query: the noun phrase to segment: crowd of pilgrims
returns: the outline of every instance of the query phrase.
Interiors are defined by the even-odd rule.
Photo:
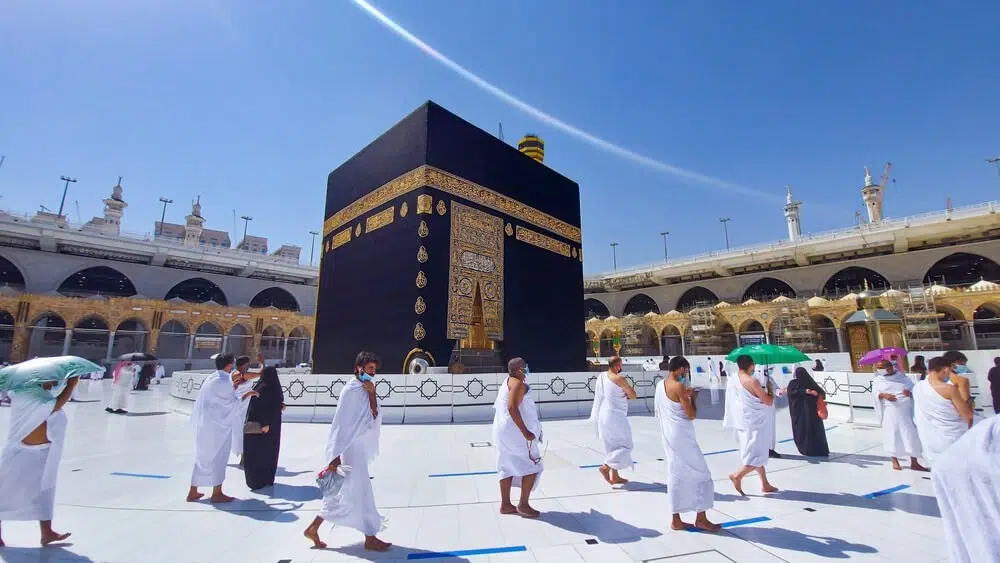
[[[909,458],[911,470],[926,471],[919,458],[933,468],[932,479],[953,562],[1000,562],[1000,415],[983,422],[974,410],[964,356],[956,352],[932,359],[916,383],[888,360],[878,363],[872,391],[883,434],[883,446],[895,470],[902,470],[899,460]],[[284,399],[276,368],[251,371],[250,357],[219,354],[215,360],[217,371],[204,380],[190,418],[195,434],[195,460],[186,501],[195,502],[205,498],[200,488],[211,488],[209,501],[222,504],[234,500],[222,491],[230,454],[237,454],[250,490],[273,486],[277,470]],[[343,388],[328,436],[325,459],[330,460],[317,476],[323,498],[321,512],[302,533],[316,548],[326,547],[319,534],[323,521],[354,529],[365,535],[364,548],[384,552],[392,545],[377,538],[385,523],[377,509],[368,467],[378,452],[382,419],[374,382],[379,358],[364,351],[357,358],[354,376]],[[743,478],[756,472],[764,495],[779,490],[768,481],[766,466],[775,453],[775,397],[787,394],[795,444],[803,456],[827,456],[825,391],[803,367],[796,368],[793,379],[784,390],[778,387],[767,369],[758,369],[750,355],[737,358],[738,373],[727,377],[723,424],[739,443],[740,463],[728,477],[737,493],[744,496]],[[70,537],[52,529],[57,471],[67,424],[63,409],[80,380],[74,378],[54,397],[55,383],[42,384],[40,393],[14,397],[8,440],[0,458],[0,521],[40,521],[42,546]],[[691,385],[691,365],[679,355],[659,365],[664,377],[656,382],[654,407],[665,452],[668,513],[672,514],[671,529],[716,532],[722,527],[706,516],[714,504],[715,484],[695,434],[699,390]],[[529,503],[543,472],[543,431],[524,359],[513,358],[496,398],[492,431],[501,499],[499,513],[535,519],[541,514]],[[591,421],[606,456],[598,471],[610,486],[626,483],[620,472],[633,468],[633,437],[628,418],[628,402],[637,396],[616,356],[596,379]],[[115,383],[131,380],[124,368],[115,375]],[[694,521],[686,522],[682,515],[694,513]],[[520,490],[516,501],[511,497],[513,488]],[[717,402],[717,388],[713,385],[713,403]]]

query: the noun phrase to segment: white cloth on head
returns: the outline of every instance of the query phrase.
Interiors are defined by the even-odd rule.
[[[0,456],[0,521],[44,521],[53,519],[57,478],[68,422],[66,414],[61,410],[53,412],[55,401],[40,401],[36,396],[25,393],[11,392],[12,406],[7,442]],[[45,422],[48,444],[34,445],[25,445],[22,440]]]
[[[1000,452],[1000,416],[994,416],[965,433],[962,437],[939,456],[931,476],[944,527],[951,563],[984,563],[1000,561]]]
[[[766,466],[769,456],[769,450],[773,449],[775,419],[773,405],[766,405],[757,396],[753,394],[738,379],[736,388],[740,395],[740,399],[742,418],[741,428],[739,432],[741,459],[744,466],[757,467]]]
[[[351,467],[338,494],[334,497],[324,497],[320,516],[323,520],[360,531],[367,536],[374,536],[385,527],[385,519],[377,512],[368,466],[378,453],[381,423],[381,412],[377,418],[372,416],[368,393],[361,382],[354,376],[343,388],[328,436],[326,459],[328,464],[339,456],[342,465]],[[376,404],[381,406],[376,397]]]
[[[232,453],[237,456],[243,455],[244,432],[245,424],[249,407],[250,399],[242,400],[243,395],[251,391],[255,382],[255,380],[242,382],[235,390],[235,395],[239,403],[237,410],[234,416],[232,429],[233,435],[231,447]]]
[[[519,412],[526,427],[537,439],[528,443],[508,412],[509,398],[508,376],[500,386],[494,406],[495,412],[493,424],[493,441],[498,454],[497,469],[500,481],[512,477],[514,486],[520,487],[522,477],[534,474],[538,474],[533,485],[533,490],[538,487],[543,467],[539,446],[539,442],[543,439],[541,423],[530,385],[524,382],[527,389],[519,406]]]
[[[899,372],[889,375],[879,375],[874,379],[872,389],[875,411],[882,427],[883,437],[883,447],[886,453],[897,458],[918,458],[922,452],[920,438],[914,420],[914,403],[912,397],[903,396],[903,390],[913,391],[914,385],[909,376]],[[883,393],[894,395],[897,401],[891,401],[877,398]]]
[[[932,467],[938,455],[943,452],[965,434],[969,428],[968,424],[958,413],[951,401],[943,397],[932,387],[929,378],[916,384],[913,393],[914,397],[915,421],[922,447],[922,453],[924,458]]]
[[[112,386],[112,395],[109,407],[114,410],[127,410],[129,394],[133,388],[133,377],[136,370],[132,366],[122,365],[114,371]]]
[[[628,419],[628,398],[622,388],[612,382],[606,372],[598,376],[595,383],[595,397],[590,418],[597,434],[603,445],[605,453],[605,464],[615,470],[631,469],[633,465],[632,453],[633,445],[632,431]]]
[[[688,417],[681,404],[670,399],[666,394],[664,380],[656,383],[655,398],[655,413],[660,427],[667,467],[668,504],[670,513],[703,512],[713,507],[714,500],[714,485],[711,474],[697,440],[694,424]]]
[[[224,481],[233,437],[233,421],[239,406],[239,401],[234,392],[230,374],[220,370],[205,378],[192,411],[190,421],[195,431],[195,460],[192,474],[191,485],[196,487],[213,486],[221,486]]]

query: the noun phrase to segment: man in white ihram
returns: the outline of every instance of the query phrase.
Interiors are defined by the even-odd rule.
[[[246,392],[242,397],[237,396],[231,376],[234,360],[233,354],[219,354],[215,360],[217,371],[204,380],[192,412],[190,421],[195,431],[196,456],[187,501],[192,502],[199,500],[204,496],[197,488],[202,487],[212,487],[213,491],[210,500],[214,503],[226,503],[235,499],[223,493],[222,489],[230,452],[233,433],[233,420],[237,413],[241,401],[259,395],[253,391]]]
[[[914,387],[913,397],[915,405],[915,421],[923,450],[923,456],[933,471],[936,457],[965,434],[972,425],[973,409],[961,392],[960,388],[948,383],[951,373],[951,365],[945,357],[931,358],[928,364],[928,376]]]
[[[622,374],[623,367],[621,358],[614,356],[609,359],[609,370],[597,377],[595,384],[595,396],[590,419],[603,446],[606,455],[604,464],[598,469],[604,479],[611,485],[623,484],[629,482],[620,476],[619,471],[632,468],[633,462],[631,454],[633,447],[632,431],[628,419],[628,400],[636,398],[636,392]]]
[[[155,381],[157,385],[161,384],[161,380],[165,375],[165,370],[164,366],[160,363],[158,363],[156,368],[154,374]]]
[[[909,376],[895,370],[891,362],[883,360],[876,365],[876,376],[873,381],[872,392],[875,397],[874,406],[882,427],[883,435],[883,448],[891,457],[893,470],[903,470],[898,459],[910,457],[910,469],[917,471],[928,471],[917,462],[922,450],[917,429],[913,419],[914,415],[914,406],[912,395],[914,385]]]
[[[538,412],[530,387],[525,380],[529,372],[527,364],[522,358],[516,357],[507,362],[509,375],[500,386],[494,406],[493,439],[498,456],[497,465],[501,495],[500,513],[505,514],[517,514],[525,518],[536,518],[541,514],[529,505],[530,494],[538,484],[543,468],[539,444],[542,438],[542,429]],[[520,488],[520,503],[515,507],[511,501],[511,490],[514,485]]]
[[[749,355],[742,355],[737,358],[738,371],[738,382],[731,386],[735,394],[739,396],[740,414],[738,433],[739,437],[742,467],[729,477],[739,495],[745,496],[741,484],[743,477],[756,470],[761,480],[762,492],[769,493],[779,490],[768,482],[765,469],[774,435],[773,392],[768,392],[754,375],[755,363]],[[727,403],[732,398],[727,396]]]

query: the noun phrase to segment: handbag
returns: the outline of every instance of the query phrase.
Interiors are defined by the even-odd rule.
[[[340,492],[346,479],[347,475],[351,470],[351,466],[339,465],[336,471],[332,471],[327,468],[321,471],[318,475],[316,481],[319,488],[324,498],[336,498]]]
[[[826,420],[828,417],[828,410],[827,405],[822,395],[817,395],[817,414],[821,420]]]
[[[251,421],[247,421],[244,425],[244,434],[257,435],[264,434],[261,424],[258,422]]]

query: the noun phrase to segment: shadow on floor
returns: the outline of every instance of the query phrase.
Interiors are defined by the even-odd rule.
[[[230,503],[220,504],[211,504],[216,509],[225,512],[259,521],[270,522],[288,523],[297,521],[300,517],[294,512],[301,508],[304,504],[285,501],[270,503],[258,498],[238,499]]]
[[[8,561],[12,563],[31,562],[45,563],[54,562],[79,563],[94,562],[91,558],[71,552],[68,548],[73,546],[72,541],[60,544],[43,547],[0,547],[0,561]]]
[[[304,502],[321,499],[321,492],[317,486],[307,485],[292,485],[277,483],[271,487],[262,489],[254,493],[268,496],[270,498],[291,501]]]
[[[836,452],[831,452],[829,457],[814,457],[782,453],[782,460],[799,461],[804,461],[812,464],[825,463],[835,463],[851,465],[861,468],[865,468],[884,465],[890,460],[887,456],[879,456],[864,454],[852,454]]]
[[[638,542],[642,539],[660,537],[662,533],[656,530],[640,528],[624,522],[619,521],[607,514],[592,509],[588,512],[571,513],[554,511],[547,511],[542,513],[539,520],[561,529],[583,535],[589,535],[606,544],[618,544]]]
[[[309,470],[293,472],[279,466],[276,473],[276,477],[292,477],[312,472],[314,472]]]
[[[933,517],[940,517],[940,512],[935,497],[902,492],[871,499],[851,494],[841,493],[828,493],[793,490],[781,490],[766,497],[776,499],[856,508],[889,512],[898,510],[912,514]]]
[[[394,545],[388,552],[373,552],[365,550],[362,543],[336,548],[316,549],[318,551],[334,552],[356,558],[360,560],[375,561],[406,561],[412,554],[414,559],[426,559],[432,561],[445,561],[459,563],[463,562],[470,563],[470,560],[463,557],[452,557],[445,555],[439,555],[440,552],[433,552],[426,550]]]
[[[170,414],[169,412],[163,411],[156,411],[152,412],[129,412],[124,415],[130,417],[145,417],[160,416]]]
[[[815,554],[821,557],[841,559],[847,559],[852,558],[851,553],[864,554],[873,554],[878,552],[877,548],[864,544],[847,542],[839,538],[811,535],[779,527],[746,527],[728,531],[742,539],[761,545]]]

